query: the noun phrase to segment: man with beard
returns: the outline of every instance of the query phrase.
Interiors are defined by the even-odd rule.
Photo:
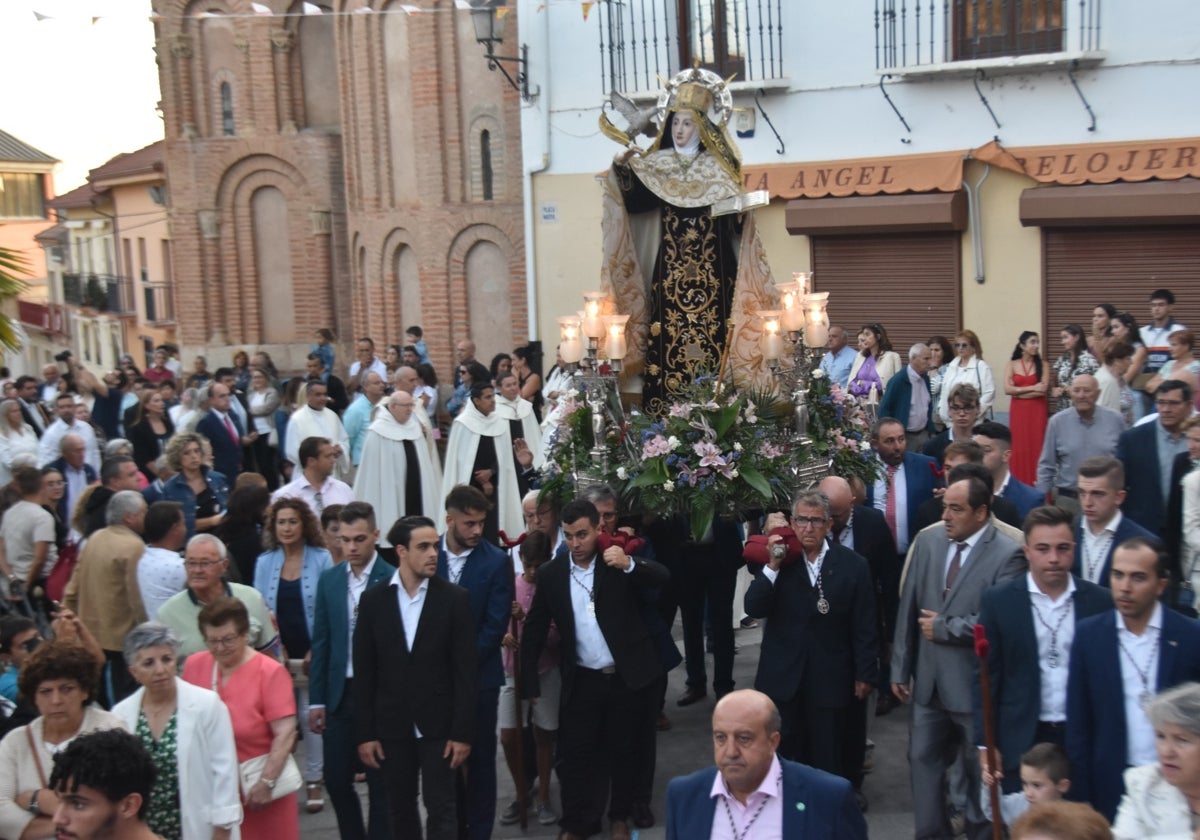
[[[158,774],[155,764],[138,737],[121,730],[104,730],[78,736],[55,756],[53,769],[47,786],[56,794],[60,804],[52,816],[56,837],[77,840],[158,840],[146,821],[152,790]],[[229,829],[217,829],[213,834],[214,840],[229,836]]]

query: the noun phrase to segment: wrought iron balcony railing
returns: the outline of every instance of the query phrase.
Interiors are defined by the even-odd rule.
[[[660,77],[665,78],[696,63],[736,82],[780,80],[784,78],[783,19],[784,0],[617,0],[598,4],[602,79],[605,92],[632,94],[652,92],[661,88]]]
[[[892,70],[988,59],[1099,50],[1100,41],[1100,0],[876,0],[874,14],[876,38],[876,69]]]

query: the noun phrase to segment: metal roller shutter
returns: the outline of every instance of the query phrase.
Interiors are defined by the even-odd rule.
[[[877,322],[884,326],[895,350],[907,362],[907,348],[936,334],[953,337],[960,324],[961,237],[959,233],[892,234],[811,237],[812,260],[815,290],[831,292],[829,310],[831,324],[844,326],[852,344],[862,324]]]
[[[1099,303],[1111,303],[1120,311],[1130,311],[1143,326],[1149,319],[1148,294],[1156,288],[1168,288],[1174,292],[1177,302],[1173,312],[1175,319],[1194,329],[1200,329],[1200,226],[1043,229],[1043,258],[1045,333],[1057,355],[1057,335],[1063,325],[1074,322],[1090,333],[1092,309]]]

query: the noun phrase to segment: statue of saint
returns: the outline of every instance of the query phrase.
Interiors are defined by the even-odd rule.
[[[656,111],[657,133],[649,149],[644,151],[602,117],[604,133],[628,145],[616,155],[606,180],[603,231],[605,258],[601,277],[619,312],[631,314],[628,330],[632,340],[625,371],[641,376],[642,408],[648,413],[663,414],[698,374],[730,376],[740,386],[771,383],[759,349],[760,326],[755,311],[777,307],[778,297],[770,283],[770,272],[749,206],[764,197],[743,195],[740,154],[726,132],[733,102],[724,81],[710,71],[697,68],[678,73],[660,94]]]

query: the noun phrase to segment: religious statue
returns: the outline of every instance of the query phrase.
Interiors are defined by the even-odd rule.
[[[600,125],[606,135],[627,146],[615,156],[605,184],[603,284],[619,311],[630,314],[631,349],[626,358],[626,374],[641,374],[642,410],[661,416],[699,374],[731,376],[736,384],[770,387],[770,373],[761,358],[757,310],[774,308],[778,302],[750,207],[767,200],[762,194],[744,195],[740,156],[726,129],[734,108],[726,83],[713,72],[697,68],[677,73],[660,93],[652,120],[658,126],[651,146],[644,150],[602,116]],[[626,103],[625,110],[633,127],[643,128],[651,120],[634,120]]]

